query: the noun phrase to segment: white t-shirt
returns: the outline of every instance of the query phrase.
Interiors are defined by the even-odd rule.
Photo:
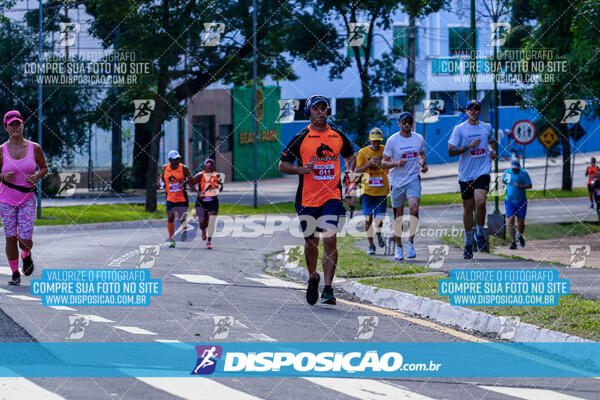
[[[388,176],[391,185],[395,187],[406,185],[418,177],[420,173],[420,166],[418,160],[419,153],[424,151],[425,148],[423,136],[413,131],[410,137],[406,138],[398,132],[394,134],[387,140],[383,154],[391,158],[395,162],[402,160],[407,160],[406,164],[402,167],[395,167],[391,169]]]
[[[490,174],[491,170],[491,158],[489,152],[489,142],[493,140],[491,124],[481,121],[476,125],[471,125],[466,121],[456,126],[455,126],[448,142],[451,145],[458,147],[466,146],[474,140],[478,138],[480,139],[479,147],[468,150],[460,155],[458,174],[458,180],[464,182],[474,180],[483,175]]]

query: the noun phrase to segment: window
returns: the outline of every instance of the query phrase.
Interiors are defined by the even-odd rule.
[[[226,125],[219,125],[219,135],[218,140],[219,152],[222,153],[231,152],[233,148],[233,131],[231,123]]]
[[[464,54],[470,54],[471,50],[471,28],[467,27],[450,27],[449,30],[449,55]],[[477,30],[476,33],[476,39],[477,37]]]
[[[393,26],[393,50],[395,54],[401,57],[408,57],[409,50],[408,45],[410,31],[409,30],[409,26]],[[416,56],[419,57],[419,44],[418,29],[416,26],[414,29],[416,44]]]
[[[336,113],[350,113],[355,111],[355,99],[353,98],[336,98]]]
[[[353,58],[355,55],[354,51],[354,47],[347,46],[347,56]],[[364,58],[365,56],[365,50],[366,46],[360,46],[359,49],[359,54],[361,58]],[[374,52],[373,50],[374,46],[373,45],[371,46],[370,57],[373,57]]]
[[[518,105],[519,102],[522,101],[522,97],[518,94],[516,90],[501,90],[503,91],[499,91],[499,103],[497,103],[501,106],[514,106]]]
[[[403,100],[404,96],[389,96],[388,99],[388,113],[391,114],[398,114],[402,112],[403,110]]]

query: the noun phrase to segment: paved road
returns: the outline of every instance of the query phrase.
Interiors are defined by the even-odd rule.
[[[301,241],[285,233],[268,238],[215,238],[215,250],[207,251],[199,240],[178,245],[174,250],[162,246],[151,277],[163,280],[163,295],[153,298],[150,307],[75,307],[71,310],[45,307],[29,295],[29,278],[18,288],[7,288],[8,275],[1,275],[0,308],[5,314],[0,314],[0,332],[3,340],[63,342],[69,328],[68,316],[82,313],[91,317],[83,340],[105,342],[142,342],[160,340],[172,340],[184,342],[207,341],[213,329],[213,316],[233,316],[236,321],[226,341],[353,341],[357,330],[357,316],[379,315],[379,325],[371,341],[432,342],[456,342],[467,340],[461,331],[443,332],[402,318],[373,311],[340,294],[348,302],[340,303],[334,309],[317,306],[310,307],[305,303],[303,286],[264,275],[265,255]],[[269,399],[325,398],[344,399],[499,399],[595,399],[600,388],[598,381],[593,379],[397,379],[390,380],[296,379],[144,379],[140,378],[90,379],[11,378],[0,380],[0,397],[11,399],[139,399],[206,398],[208,392],[210,398]],[[86,231],[69,231],[37,234],[34,255],[37,267],[34,277],[39,277],[42,269],[65,268],[129,268],[137,266],[139,245],[164,243],[165,228],[145,228]],[[7,274],[5,267],[0,273]]]

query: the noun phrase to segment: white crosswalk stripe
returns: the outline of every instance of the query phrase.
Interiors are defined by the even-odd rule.
[[[207,275],[203,275],[181,274],[173,274],[173,276],[191,283],[210,284],[224,285],[228,284],[227,282]]]
[[[0,399],[38,400],[42,399],[47,400],[64,400],[64,398],[41,387],[28,379],[20,377],[2,377],[0,380]]]
[[[124,326],[114,326],[114,328],[119,329],[132,334],[143,335],[156,335],[158,334],[141,328],[136,327]]]
[[[376,380],[370,379],[322,378],[311,378],[304,378],[304,379],[321,386],[344,394],[353,397],[364,400],[379,400],[383,399],[406,400],[433,400],[432,398],[410,391],[406,389]]]
[[[478,386],[481,388],[491,391],[526,400],[537,400],[541,399],[546,400],[585,400],[581,398],[560,393],[555,391],[543,389],[522,388],[512,387],[490,386]]]
[[[234,389],[210,379],[199,377],[167,378],[160,378],[146,377],[137,379],[158,389],[186,399],[195,399],[202,400],[209,398],[235,400],[261,400],[259,398],[238,390]]]
[[[21,300],[28,301],[42,301],[40,300],[42,299],[33,297],[21,295],[6,295],[9,297]]]
[[[0,275],[7,275],[12,276],[12,271],[10,267],[0,267]]]
[[[246,277],[245,279],[260,283],[266,286],[273,287],[278,287],[300,289],[305,289],[306,285],[300,284],[295,282],[287,281],[270,276],[262,274],[261,273],[260,278],[256,278]]]

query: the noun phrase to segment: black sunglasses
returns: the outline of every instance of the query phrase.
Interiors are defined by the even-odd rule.
[[[466,109],[468,110],[472,110],[479,111],[482,109],[478,106],[471,106]]]
[[[413,119],[407,118],[401,121],[403,125],[404,124],[413,124],[414,120],[413,122]]]

